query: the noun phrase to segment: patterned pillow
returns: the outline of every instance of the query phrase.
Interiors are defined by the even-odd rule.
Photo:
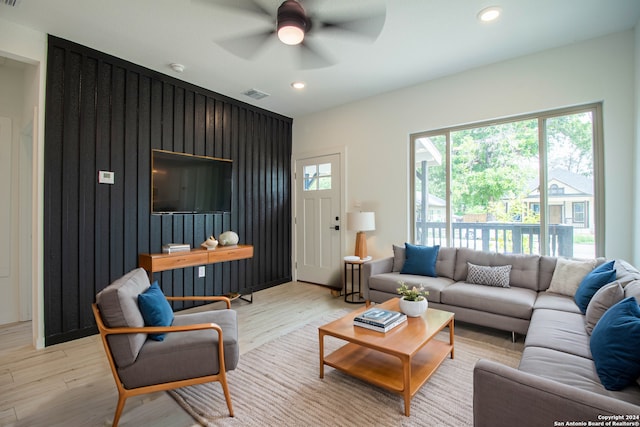
[[[511,265],[499,266],[492,267],[488,266],[479,266],[468,262],[468,268],[467,283],[484,285],[508,288],[510,279]]]

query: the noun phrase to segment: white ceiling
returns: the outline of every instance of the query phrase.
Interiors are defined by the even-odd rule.
[[[640,18],[640,0],[306,0],[317,12],[358,14],[374,6],[386,7],[386,20],[382,31],[376,41],[330,36],[316,38],[337,63],[329,67],[307,70],[300,69],[292,48],[273,40],[256,56],[248,60],[231,54],[214,42],[268,28],[270,24],[259,17],[220,6],[224,0],[18,0],[17,6],[7,6],[5,0],[0,3],[0,17],[40,31],[74,41],[231,97],[293,118],[385,92],[484,65],[633,28]],[[499,5],[504,12],[497,22],[489,24],[480,22],[475,16],[482,8],[492,5]],[[241,94],[252,88],[268,93],[269,97],[256,101]],[[274,12],[282,0],[254,0]],[[292,90],[290,83],[299,80],[306,82],[307,88],[301,91]],[[181,75],[170,69],[168,63],[182,63],[186,68]]]

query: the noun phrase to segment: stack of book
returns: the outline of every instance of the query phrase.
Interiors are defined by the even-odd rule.
[[[175,243],[169,243],[167,244],[162,246],[162,252],[165,253],[171,253],[188,251],[192,250],[189,244]]]
[[[365,328],[381,332],[386,332],[407,321],[407,317],[404,313],[376,308],[372,308],[359,315],[354,318],[354,325]]]

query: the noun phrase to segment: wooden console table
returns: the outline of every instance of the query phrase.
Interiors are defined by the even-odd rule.
[[[234,245],[232,246],[219,246],[212,250],[202,249],[193,249],[189,251],[170,253],[165,253],[139,254],[139,266],[147,271],[150,279],[153,280],[153,273],[158,272],[194,266],[251,258],[253,257],[253,245]]]

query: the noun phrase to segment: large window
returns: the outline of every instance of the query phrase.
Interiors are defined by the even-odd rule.
[[[466,126],[412,134],[412,174],[411,191],[413,238],[417,244],[464,247],[502,253],[540,254],[573,257],[588,257],[601,256],[603,251],[602,165],[601,104],[578,107]]]

